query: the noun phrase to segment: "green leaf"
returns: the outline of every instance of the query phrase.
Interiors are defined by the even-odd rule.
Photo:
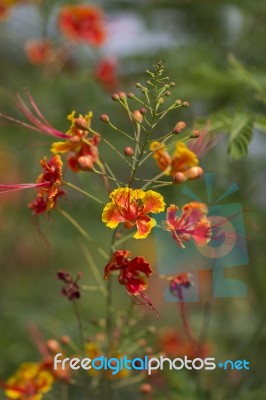
[[[234,159],[240,159],[244,157],[248,154],[248,147],[252,138],[254,121],[250,116],[243,114],[237,113],[232,121],[232,125],[229,134],[228,152],[230,156]]]

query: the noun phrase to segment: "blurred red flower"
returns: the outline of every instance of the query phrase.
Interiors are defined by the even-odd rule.
[[[117,62],[115,59],[111,58],[103,58],[98,64],[96,67],[95,72],[95,76],[98,81],[106,91],[108,91],[112,92],[116,90],[117,90],[119,83],[117,75]]]
[[[78,5],[66,5],[62,7],[59,13],[58,20],[58,24],[59,28],[64,35],[70,40],[76,42],[83,41],[90,45],[97,47],[102,45],[105,40],[106,36],[104,25],[103,17],[101,9],[95,6],[84,4]]]
[[[39,64],[44,64],[49,63],[52,59],[54,55],[52,44],[48,39],[31,39],[26,42],[25,47],[25,52],[30,63],[38,65]]]

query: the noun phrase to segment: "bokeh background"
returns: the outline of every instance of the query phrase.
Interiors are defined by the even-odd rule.
[[[215,193],[218,197],[234,181],[239,185],[239,191],[230,197],[230,201],[242,203],[248,241],[249,265],[241,268],[231,268],[225,274],[243,280],[248,286],[247,298],[208,299],[211,282],[210,273],[203,274],[199,303],[187,305],[191,322],[198,335],[203,331],[211,349],[210,353],[220,359],[245,359],[251,362],[251,371],[230,373],[223,371],[201,373],[198,379],[183,372],[168,375],[169,392],[159,385],[153,398],[262,400],[266,398],[265,375],[266,318],[265,227],[265,207],[266,59],[265,48],[266,26],[266,3],[260,0],[194,1],[177,0],[93,1],[103,10],[106,39],[100,46],[69,42],[58,29],[57,14],[66,1],[15,4],[0,22],[0,104],[1,112],[18,117],[19,113],[9,93],[22,92],[27,87],[48,120],[63,133],[68,129],[67,115],[73,110],[84,114],[90,110],[94,113],[93,126],[97,131],[111,135],[107,128],[98,120],[101,113],[107,113],[125,129],[127,125],[126,116],[110,98],[113,90],[135,91],[135,82],[144,81],[143,72],[160,59],[164,61],[168,76],[177,83],[172,92],[172,97],[188,100],[191,106],[169,116],[164,126],[173,127],[178,120],[185,120],[191,129],[203,126],[208,121],[213,132],[223,134],[223,140],[202,160],[203,170],[215,173]],[[84,271],[84,283],[90,284],[93,279],[80,245],[80,239],[76,231],[55,211],[49,219],[42,215],[37,221],[26,207],[34,194],[25,192],[0,195],[0,262],[1,266],[0,295],[1,328],[0,333],[0,372],[2,381],[11,374],[22,361],[38,360],[39,352],[29,332],[31,324],[37,325],[45,339],[66,334],[77,337],[76,319],[70,303],[60,295],[61,286],[56,277],[56,271],[61,268],[74,272]],[[39,172],[39,159],[48,151],[52,140],[45,136],[22,128],[2,124],[0,139],[0,183],[34,182]],[[110,233],[100,221],[101,208],[82,196],[69,190],[63,205],[104,246],[110,239]],[[165,303],[163,299],[164,283],[157,284],[155,275],[150,285],[150,294],[160,313],[159,321],[149,312],[141,323],[156,326],[156,333],[148,340],[156,347],[160,331],[169,327],[182,332],[180,318],[176,304]],[[40,63],[32,62],[25,51],[25,45],[29,39],[41,38],[47,35],[56,50],[52,58]],[[87,321],[96,320],[104,315],[104,304],[100,293],[89,292],[84,295],[81,305],[83,318]],[[95,194],[105,198],[104,189],[97,178],[83,173],[74,176],[73,182],[87,189],[91,186]],[[134,244],[135,248],[156,263],[155,241],[152,237],[144,243]],[[163,191],[167,201],[183,204],[187,199],[182,195],[180,185]],[[206,194],[203,178],[190,184],[191,188],[203,198]],[[118,172],[121,167],[115,155],[103,149],[109,161]],[[126,143],[113,133],[113,144],[122,150]],[[142,398],[137,385],[130,388],[132,400]],[[103,61],[107,62],[109,72],[99,72]],[[125,293],[118,288],[117,305]],[[88,323],[88,336],[94,334],[94,328]],[[96,257],[100,270],[104,267]],[[146,168],[154,168],[151,162]]]

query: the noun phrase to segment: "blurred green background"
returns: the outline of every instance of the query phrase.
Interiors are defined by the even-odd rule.
[[[29,4],[15,7],[8,18],[0,23],[0,50],[1,112],[18,117],[18,112],[8,93],[22,92],[25,86],[29,89],[43,113],[53,126],[64,132],[68,129],[67,115],[73,110],[84,114],[90,110],[94,112],[93,129],[109,136],[116,147],[122,149],[127,143],[99,122],[100,113],[107,113],[126,130],[127,117],[110,98],[110,94],[95,79],[93,72],[98,60],[104,57],[114,57],[118,64],[119,89],[135,92],[134,83],[145,79],[143,72],[160,58],[165,64],[167,73],[176,84],[172,91],[172,97],[188,100],[192,106],[169,115],[161,130],[171,127],[179,120],[185,120],[190,128],[201,126],[208,120],[216,133],[224,133],[223,139],[202,161],[203,170],[215,173],[215,190],[219,196],[233,181],[238,183],[240,190],[229,200],[240,203],[247,211],[244,215],[248,240],[249,263],[247,267],[231,269],[228,274],[247,282],[248,298],[213,299],[208,311],[208,339],[213,347],[213,355],[222,358],[244,358],[250,361],[252,370],[232,376],[224,371],[202,373],[200,379],[205,389],[198,395],[192,377],[182,372],[169,378],[174,399],[221,399],[262,400],[266,398],[265,374],[266,318],[265,227],[265,151],[266,57],[265,48],[266,26],[266,3],[260,0],[194,1],[163,0],[103,1],[93,2],[103,8],[107,32],[107,40],[101,48],[91,48],[83,43],[72,46],[69,60],[59,69],[33,65],[28,62],[23,47],[27,39],[41,36],[44,21],[49,36],[56,42],[62,41],[56,27],[56,12],[65,1],[43,2],[40,8]],[[28,326],[36,323],[46,339],[64,334],[77,338],[77,323],[70,303],[60,295],[61,285],[56,276],[57,269],[65,269],[74,273],[84,271],[86,285],[94,281],[80,246],[80,236],[55,210],[49,219],[42,215],[36,221],[26,206],[33,196],[33,192],[25,192],[1,195],[0,209],[1,227],[0,256],[1,272],[0,287],[1,309],[0,354],[0,373],[3,379],[9,376],[22,361],[39,359],[38,351],[29,334]],[[52,138],[18,127],[2,125],[0,140],[0,183],[34,182],[39,172],[39,158],[48,153]],[[69,189],[67,197],[61,203],[105,248],[112,234],[100,221],[101,207]],[[163,288],[160,292],[153,277],[150,287],[150,295],[161,313],[158,322],[152,313],[146,313],[145,322],[153,325],[159,330],[169,326],[182,329],[176,305],[163,302]],[[244,147],[251,139],[248,156],[234,160],[235,150],[228,155],[228,143],[235,138],[235,115],[248,119],[244,133]],[[104,306],[101,294],[86,291],[81,302],[81,309],[85,322],[104,316]],[[83,172],[72,178],[69,172],[70,179],[85,189],[93,188],[93,193],[107,200],[100,180]],[[204,289],[199,303],[187,306],[194,330],[199,334],[206,309]],[[168,202],[173,200],[181,206],[185,200],[178,185],[162,191]],[[156,261],[152,236],[147,242],[134,244],[138,250],[145,246],[144,255]],[[121,167],[116,156],[103,146],[102,150],[117,172]],[[204,180],[190,183],[191,188],[204,198]],[[142,398],[137,389],[132,390],[131,399]],[[159,388],[154,398],[168,398]],[[95,332],[88,322],[88,337]],[[236,158],[246,152],[242,144]],[[101,260],[95,257],[101,271],[104,266]],[[146,167],[154,171],[152,162]],[[156,335],[151,341],[156,344]]]

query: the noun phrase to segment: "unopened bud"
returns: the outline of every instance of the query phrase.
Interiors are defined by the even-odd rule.
[[[89,172],[93,171],[94,168],[93,163],[90,157],[91,156],[80,156],[77,161],[79,166],[80,170],[85,171],[89,171]]]
[[[48,350],[52,352],[52,353],[56,353],[60,352],[60,346],[58,341],[54,339],[50,339],[46,342]]]
[[[183,103],[182,100],[178,99],[176,101],[175,99],[175,104],[179,106],[182,106]]]
[[[147,109],[144,107],[143,106],[140,110],[140,113],[143,115],[147,113]]]
[[[119,101],[120,98],[118,94],[117,93],[113,93],[115,94],[112,94],[111,98],[113,99],[111,100],[118,101]]]
[[[170,91],[166,91],[165,94],[165,96],[169,97],[170,95],[171,97],[171,92]]]
[[[60,339],[61,344],[66,345],[68,345],[71,341],[70,337],[66,335],[63,335]]]
[[[140,88],[142,86],[141,83],[138,82],[138,84],[137,82],[135,86],[138,88]]]
[[[200,136],[200,131],[196,130],[193,130],[193,131],[190,137],[193,138],[199,138]]]
[[[78,129],[83,130],[88,130],[89,128],[89,124],[86,120],[86,119],[82,117],[79,117],[75,119],[75,124]]]
[[[145,383],[141,385],[140,388],[140,392],[143,394],[150,394],[152,390],[152,386],[150,384],[146,383]]]
[[[161,96],[158,100],[159,105],[160,104],[163,104],[164,102],[164,98],[162,97]]]
[[[102,122],[107,123],[109,122],[109,116],[106,114],[101,114],[100,119]]]
[[[135,110],[134,112],[133,110],[133,115],[135,120],[139,123],[141,124],[143,121],[143,117],[140,111],[139,110]]]
[[[183,121],[179,121],[175,126],[172,132],[175,133],[179,133],[186,128],[186,123]]]
[[[191,167],[187,172],[187,178],[190,179],[196,179],[202,176],[203,174],[203,169],[201,167],[197,166],[193,167]]]
[[[187,101],[185,101],[182,103],[183,107],[189,107],[190,105],[191,104]]]
[[[130,98],[130,99],[135,97],[135,94],[132,92],[131,92],[127,94],[127,97]]]
[[[152,326],[152,325],[148,327],[147,330],[148,333],[153,334],[157,331],[156,330],[155,326]]]
[[[121,92],[123,91],[119,92],[118,91],[119,98],[123,101],[127,100],[126,99],[126,95],[125,92]]]
[[[184,183],[182,182],[186,181],[186,177],[184,173],[180,172],[178,172],[174,175],[173,180],[173,182],[177,184],[180,183]]]
[[[126,146],[124,149],[124,154],[129,157],[133,156],[134,152],[134,149],[130,146]]]
[[[174,87],[176,85],[175,82],[171,82],[170,85],[172,87]]]

